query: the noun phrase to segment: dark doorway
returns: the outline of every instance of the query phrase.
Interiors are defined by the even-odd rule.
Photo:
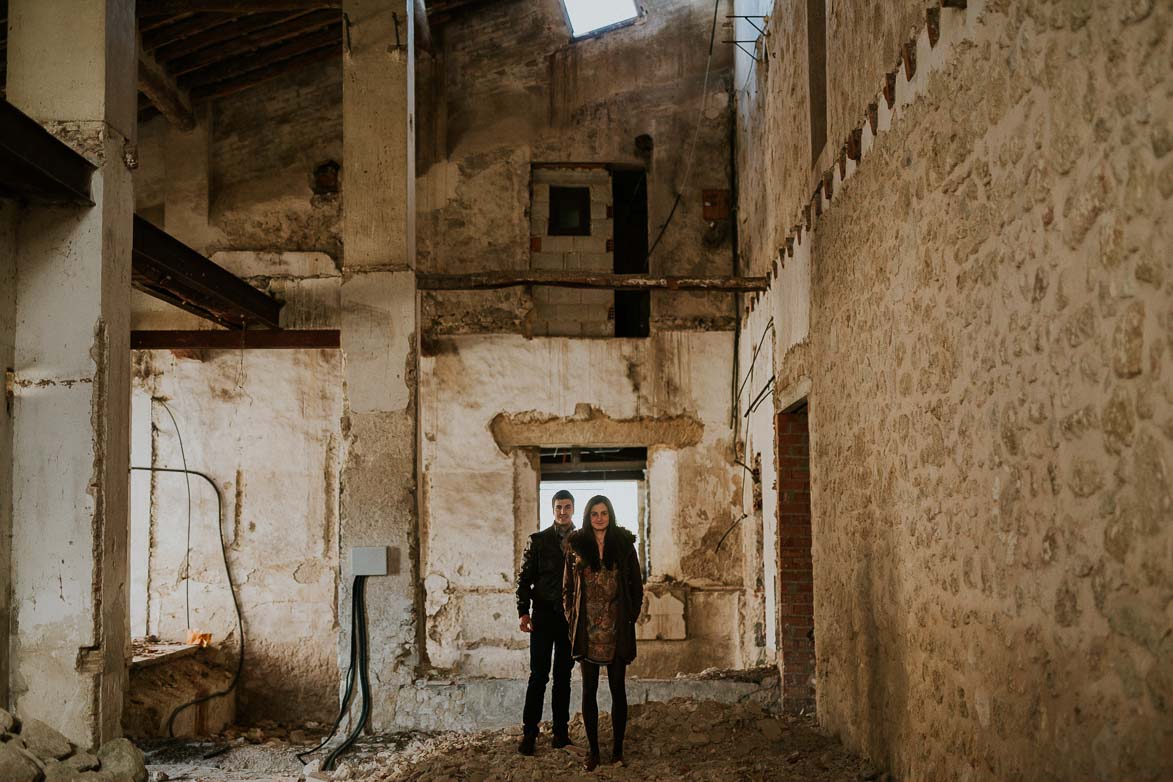
[[[815,666],[811,506],[810,501],[809,433],[807,404],[805,398],[777,416],[778,498],[778,562],[779,584],[778,607],[782,662],[782,707],[787,714],[812,713],[815,708]]]
[[[614,169],[612,173],[612,197],[614,221],[614,272],[620,274],[643,274],[648,272],[648,221],[647,176],[644,170]],[[615,291],[615,337],[648,337],[650,329],[650,291]]]

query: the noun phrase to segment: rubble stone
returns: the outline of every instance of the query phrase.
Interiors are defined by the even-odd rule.
[[[134,782],[148,782],[148,776],[142,752],[127,739],[119,738],[108,742],[99,749],[97,754],[100,761],[100,770],[111,772],[116,776],[126,776]]]
[[[0,746],[0,778],[6,782],[37,782],[41,776],[41,770],[17,747],[9,743]]]
[[[40,720],[29,719],[24,721],[21,736],[27,747],[32,753],[45,760],[54,759],[58,760],[67,756],[74,750],[68,739],[58,731]]]

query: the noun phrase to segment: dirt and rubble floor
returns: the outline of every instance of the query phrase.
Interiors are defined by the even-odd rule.
[[[610,721],[604,713],[601,718],[602,765],[590,774],[582,768],[586,744],[581,717],[575,717],[570,728],[575,747],[554,750],[545,731],[532,758],[518,755],[519,728],[472,733],[404,734],[364,738],[329,774],[302,765],[293,754],[314,745],[314,729],[290,731],[273,725],[204,742],[162,743],[146,748],[151,780],[286,780],[321,779],[387,782],[402,780],[416,782],[520,782],[558,780],[616,780],[734,782],[778,781],[835,782],[883,778],[878,771],[845,750],[837,741],[818,732],[812,718],[768,715],[758,703],[728,704],[680,700],[631,706],[624,766],[610,766]],[[219,750],[213,758],[203,756]]]

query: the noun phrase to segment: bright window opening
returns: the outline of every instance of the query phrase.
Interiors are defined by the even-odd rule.
[[[540,487],[539,506],[541,510],[540,528],[544,528],[553,523],[552,508],[553,496],[557,491],[565,489],[574,494],[574,522],[576,527],[581,527],[586,504],[593,495],[604,495],[610,499],[615,510],[616,523],[637,536],[636,551],[644,552],[642,537],[643,529],[640,511],[640,482],[632,480],[582,481],[542,480]]]
[[[633,0],[562,0],[570,21],[573,36],[578,38],[635,18],[638,13]]]

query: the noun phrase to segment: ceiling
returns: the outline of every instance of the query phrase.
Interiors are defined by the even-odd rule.
[[[192,106],[207,100],[239,92],[267,80],[317,62],[341,56],[344,24],[341,0],[137,0],[137,12],[142,45],[140,53],[140,120],[162,113],[179,126],[190,126]],[[463,13],[496,0],[432,0],[426,3],[429,26],[434,30]],[[8,0],[0,0],[0,95],[6,78]]]

